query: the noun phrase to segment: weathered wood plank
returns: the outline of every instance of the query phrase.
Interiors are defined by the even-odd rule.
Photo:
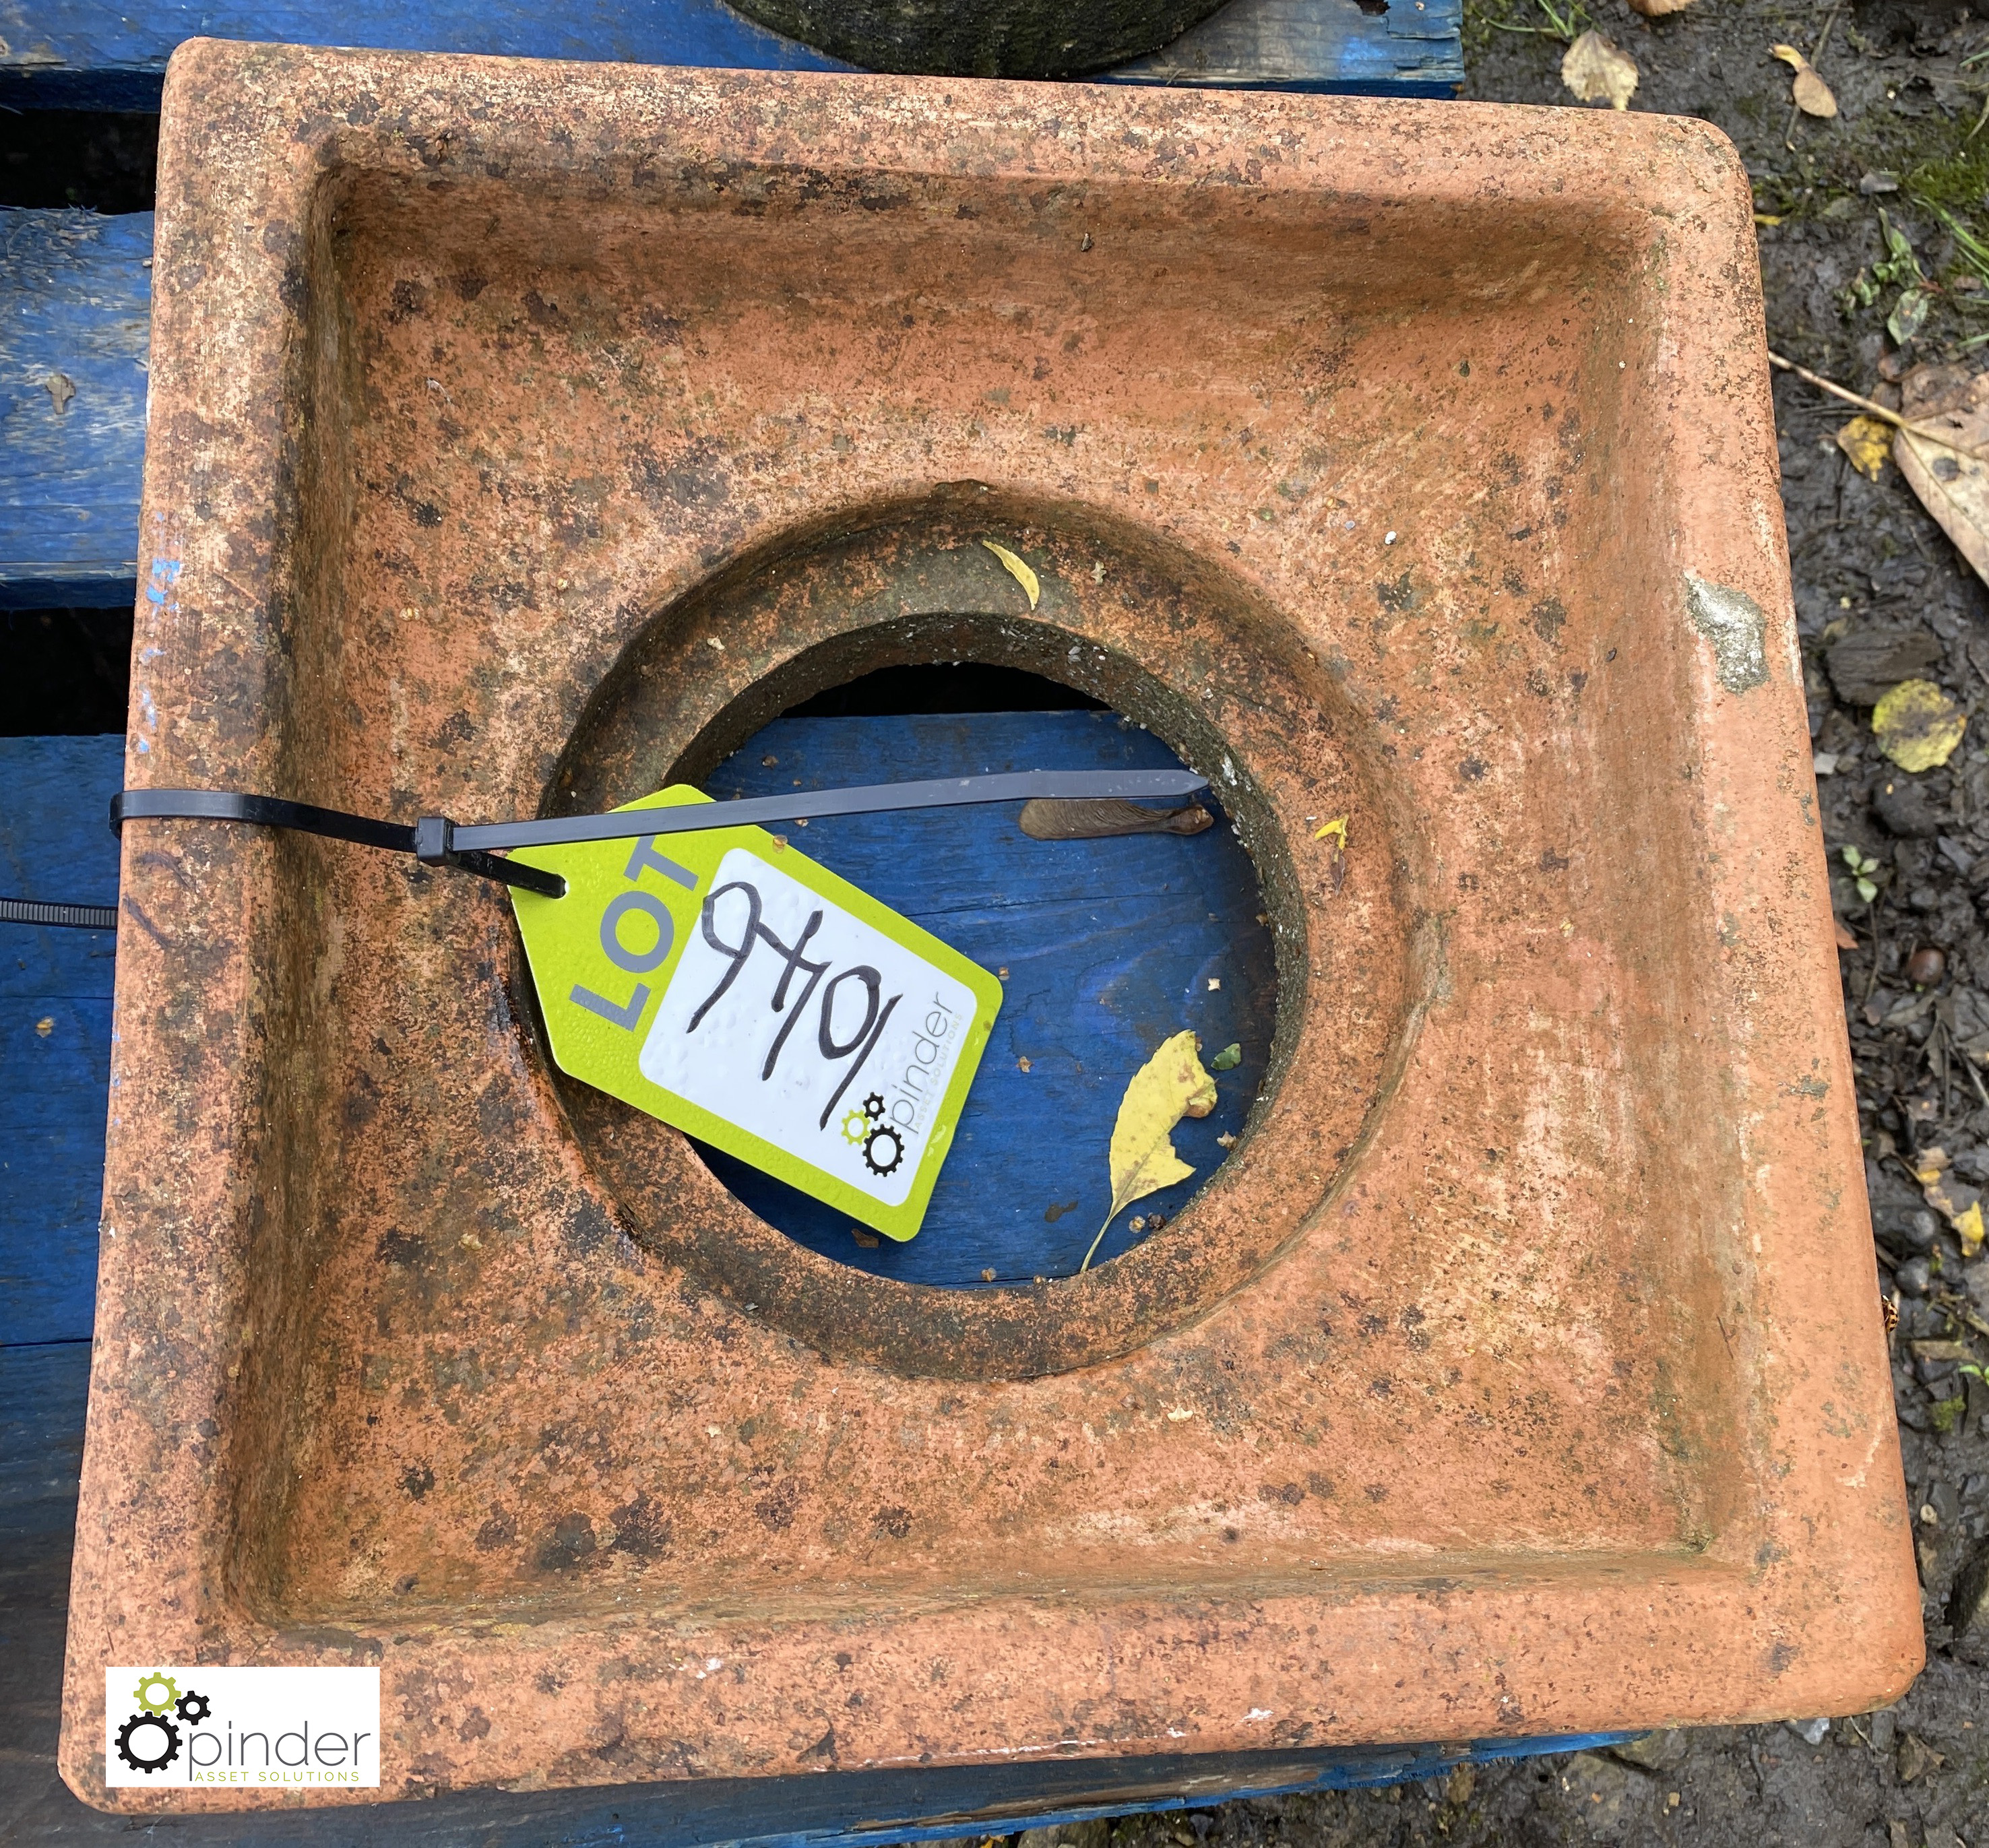
[[[1431,97],[1453,96],[1465,77],[1461,51],[1462,0],[1388,0],[1378,12],[1367,11],[1354,0],[1238,0],[1161,52],[1108,73],[1103,81]]]
[[[849,67],[754,25],[717,0],[655,0],[650,4],[534,7],[507,0],[439,0],[422,7],[392,0],[229,0],[198,6],[181,0],[0,0],[0,101],[14,107],[156,108],[166,60],[178,42],[191,36],[706,67],[830,70]],[[1367,12],[1354,0],[1235,0],[1220,14],[1161,53],[1108,73],[1106,81],[1193,85],[1250,85],[1399,94],[1449,95],[1462,80],[1460,0],[1391,0],[1383,12]]]
[[[115,934],[0,923],[0,1345],[89,1339],[92,1327],[103,1155]],[[118,888],[118,850],[105,822],[110,797],[122,781],[123,737],[0,738],[0,895],[114,905]]]
[[[0,607],[110,606],[134,597],[138,501],[145,426],[152,215],[0,209]]]

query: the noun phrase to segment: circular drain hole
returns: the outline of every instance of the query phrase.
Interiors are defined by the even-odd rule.
[[[1255,868],[1213,795],[1191,804],[1211,819],[1201,832],[1042,841],[1023,834],[1012,806],[822,819],[774,832],[1002,979],[1004,1001],[919,1234],[906,1242],[884,1237],[737,1158],[699,1144],[704,1162],[745,1207],[808,1250],[870,1275],[944,1288],[984,1290],[1072,1275],[1103,1229],[1093,1265],[1105,1264],[1162,1231],[1211,1177],[1239,1137],[1268,1067],[1276,1023],[1275,948]],[[720,801],[874,780],[932,778],[1045,767],[1107,770],[1178,767],[1181,760],[1159,737],[1076,691],[1037,675],[963,665],[882,671],[819,696],[759,732],[710,773],[703,787]],[[1181,1122],[1172,1140],[1193,1176],[1128,1204],[1111,1219],[1108,1151],[1121,1095],[1131,1077],[1163,1041],[1186,1028],[1198,1034],[1205,1063],[1233,1046],[1238,1062],[1217,1074],[1217,1109]],[[900,1074],[866,1075],[886,1090]]]
[[[860,1247],[842,1215],[825,1216],[735,1165],[720,1180],[686,1137],[607,1095],[552,1074],[578,1149],[632,1236],[687,1277],[824,1353],[914,1376],[1023,1378],[1107,1360],[1205,1313],[1269,1266],[1321,1210],[1402,1065],[1417,994],[1432,986],[1431,934],[1409,930],[1408,875],[1382,773],[1388,746],[1347,702],[1300,628],[1222,567],[1097,509],[1014,502],[967,484],[761,550],[660,611],[636,634],[588,704],[554,770],[543,812],[589,812],[679,780],[713,790],[805,786],[1052,763],[1050,729],[1090,762],[1165,764],[1173,753],[1211,780],[1220,817],[1205,836],[1044,843],[1022,835],[1009,810],[889,816],[784,831],[795,844],[1009,980],[1003,1012],[974,1086],[975,1142],[950,1154],[940,1184],[957,1191],[908,1245]],[[984,715],[972,743],[958,715],[900,715],[865,762],[801,741],[795,708],[874,671],[964,663],[1021,672],[1078,689],[1095,709],[1008,714],[1000,754]],[[1218,1112],[1176,1136],[1194,1180],[1127,1208],[1103,1249],[1112,1261],[1071,1275],[1103,1216],[1110,1126],[1127,1081],[1161,1041],[1187,1027],[1201,1034],[1205,1062],[1235,1042],[1244,1062],[1218,1078]],[[989,538],[1028,560],[1041,584],[1032,603],[984,547]],[[1034,973],[1003,908],[1035,902]],[[1066,893],[1045,889],[1052,855],[1070,868]],[[1042,921],[1057,902],[1072,950]]]

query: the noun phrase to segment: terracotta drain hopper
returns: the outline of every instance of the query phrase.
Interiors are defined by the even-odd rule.
[[[130,781],[258,789],[376,814],[488,818],[615,800],[710,765],[788,702],[871,665],[971,656],[1046,671],[1145,722],[1221,785],[1259,872],[1282,958],[1272,1075],[1230,1160],[1165,1234],[1087,1277],[978,1295],[917,1290],[832,1266],[754,1219],[669,1132],[625,1136],[550,1070],[502,895],[354,848],[187,822],[127,829],[100,1317],[70,1633],[64,1775],[90,1802],[138,1810],[280,1801],[241,1791],[107,1791],[100,1695],[107,1663],[378,1664],[387,1799],[437,1790],[1519,1735],[1860,1711],[1899,1692],[1923,1649],[1783,550],[1748,186],[1728,144],[1699,122],[1513,108],[615,69],[194,42],[167,86]],[[991,535],[1035,562],[1035,609],[978,542]]]

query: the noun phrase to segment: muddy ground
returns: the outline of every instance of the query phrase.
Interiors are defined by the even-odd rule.
[[[1989,1364],[1989,1255],[1969,1267],[1906,1169],[1904,1157],[1939,1144],[1968,1183],[1989,1181],[1989,597],[1889,465],[1875,483],[1853,471],[1832,440],[1852,411],[1785,375],[1776,384],[1788,534],[1817,750],[1835,771],[1819,779],[1841,915],[1859,945],[1840,957],[1866,1131],[1881,1272],[1900,1286],[1894,1377],[1922,1571],[1930,1667],[1896,1708],[1804,1728],[1781,1725],[1659,1735],[1626,1750],[1479,1766],[1428,1785],[1259,1802],[1063,1833],[1097,1848],[1226,1848],[1236,1845],[1677,1843],[1736,1848],[1989,1848],[1989,1667],[1980,1630],[1956,1640],[1947,1622],[1956,1582],[1972,1560],[1989,1564],[1989,1391],[1952,1359],[1915,1359],[1911,1341],[1956,1342]],[[1550,0],[1560,21],[1598,29],[1635,59],[1642,75],[1632,107],[1705,117],[1734,140],[1754,181],[1760,231],[1770,346],[1882,402],[1903,371],[1920,362],[1989,364],[1989,125],[1970,138],[1989,100],[1989,9],[1883,0],[1837,7],[1699,0],[1679,15],[1647,22],[1621,0],[1591,0],[1572,14]],[[1468,13],[1469,95],[1488,100],[1561,104],[1561,39],[1542,0],[1475,0]],[[1947,768],[1909,778],[1880,757],[1871,741],[1870,706],[1886,683],[1914,675],[1936,679],[1973,715],[1967,739]],[[1903,350],[1886,330],[1906,276],[1882,279],[1882,207],[1933,285],[1926,322]],[[1790,70],[1769,55],[1779,42],[1811,53],[1840,106],[1835,121],[1791,117]],[[1842,856],[1846,844],[1877,864],[1875,900],[1865,903]],[[1940,977],[1916,987],[1906,966],[1926,949],[1943,953]]]

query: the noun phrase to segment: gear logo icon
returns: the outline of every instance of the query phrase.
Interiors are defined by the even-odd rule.
[[[164,1769],[176,1759],[181,1750],[181,1735],[178,1726],[162,1713],[147,1711],[131,1714],[118,1729],[114,1741],[118,1756],[130,1769],[151,1774]],[[152,1687],[167,1677],[156,1677],[140,1684],[141,1687]]]
[[[190,1690],[186,1694],[181,1696],[176,1703],[175,1711],[181,1721],[196,1726],[205,1721],[211,1714],[211,1704],[205,1695]]]
[[[871,1121],[861,1108],[852,1108],[842,1119],[841,1132],[846,1142],[853,1146],[864,1142],[871,1130]]]
[[[175,1704],[180,1696],[175,1679],[171,1677],[155,1672],[141,1677],[134,1691],[134,1702],[148,1714],[161,1715]]]
[[[873,1092],[867,1095],[862,1105],[863,1115],[873,1123],[881,1121],[884,1115],[885,1101],[882,1095]]]
[[[904,1143],[900,1131],[886,1122],[873,1129],[864,1140],[862,1153],[866,1165],[873,1174],[881,1177],[893,1173],[904,1159]]]

